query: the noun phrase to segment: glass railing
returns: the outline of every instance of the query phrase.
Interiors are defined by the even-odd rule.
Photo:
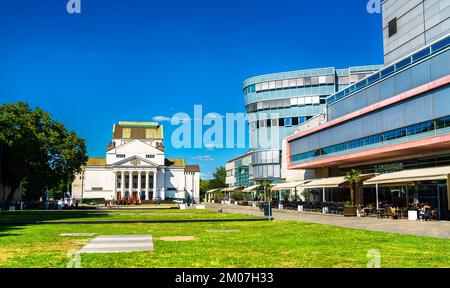
[[[376,82],[380,81],[394,73],[399,71],[412,65],[431,55],[440,51],[450,46],[450,34],[448,36],[433,44],[423,49],[422,49],[408,57],[399,61],[360,81],[352,85],[345,89],[340,91],[335,94],[328,97],[326,101],[327,105],[330,105],[339,100],[350,95],[355,93]]]

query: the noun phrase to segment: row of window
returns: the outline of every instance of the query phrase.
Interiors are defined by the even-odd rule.
[[[438,52],[450,46],[450,36],[434,44],[419,51],[411,56],[383,69],[379,72],[374,74],[366,79],[355,84],[341,91],[336,94],[329,97],[326,102],[329,105],[339,100],[364,88],[369,85],[386,77],[398,71],[419,61],[433,53]]]
[[[289,79],[259,83],[248,86],[244,88],[244,94],[246,95],[250,93],[257,93],[266,91],[287,89],[291,89],[303,87],[316,86],[325,86],[330,85],[335,86],[336,78],[333,74],[328,76],[318,76]],[[358,73],[345,76],[341,76],[337,77],[338,85],[348,85],[356,82],[372,74],[371,73],[367,74]]]
[[[260,165],[253,167],[253,178],[256,179],[278,178],[282,177],[281,176],[281,167],[278,163],[277,165]]]
[[[116,154],[116,158],[126,158],[126,155],[124,154]],[[147,154],[146,157],[147,159],[151,159],[155,158],[155,155],[151,154]]]
[[[289,117],[273,119],[259,120],[254,122],[250,122],[249,124],[251,129],[256,129],[268,127],[285,127],[296,126],[301,124],[307,121],[313,117],[314,116],[302,116],[298,117]]]
[[[277,164],[281,163],[281,155],[280,151],[276,150],[274,151],[258,151],[252,154],[252,165],[271,164]]]
[[[261,101],[256,103],[252,103],[247,105],[247,109],[248,113],[271,110],[282,109],[294,107],[301,107],[310,105],[314,105],[325,104],[325,96],[319,97],[321,96],[311,96],[309,97],[300,97],[296,98],[284,99],[265,101]]]
[[[450,116],[446,116],[438,119],[425,122],[401,128],[378,134],[354,140],[312,151],[291,156],[291,160],[294,162],[307,160],[318,156],[325,155],[347,150],[383,142],[427,132],[450,127]]]
[[[246,95],[250,93],[255,93],[271,90],[289,89],[307,86],[314,86],[331,84],[335,84],[335,78],[334,74],[329,76],[322,76],[306,77],[290,79],[286,79],[282,80],[259,83],[248,86],[244,88],[244,94]]]

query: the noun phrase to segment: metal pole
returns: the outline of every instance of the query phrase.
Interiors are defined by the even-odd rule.
[[[376,185],[376,207],[378,211],[379,207],[379,202],[378,198],[379,200],[378,196],[379,198],[378,192],[379,194],[379,187],[377,182]]]
[[[324,186],[323,188],[323,202],[326,202],[326,198],[325,200],[326,196],[326,191]]]

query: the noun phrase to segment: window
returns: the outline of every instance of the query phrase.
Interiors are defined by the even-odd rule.
[[[131,128],[123,128],[122,133],[122,138],[128,139],[131,138]]]
[[[271,120],[272,122],[271,126],[276,127],[278,127],[278,123],[279,125],[278,121],[279,123],[278,119],[273,119]]]
[[[320,76],[319,79],[319,84],[326,84],[327,82],[327,77],[325,76]]]
[[[388,29],[389,37],[391,37],[397,33],[397,18],[395,18],[389,22],[388,25]]]
[[[292,124],[293,126],[297,126],[299,124],[299,120],[298,117],[292,117]]]
[[[259,120],[259,127],[262,128],[266,127],[266,124],[265,126],[266,122],[265,120]]]
[[[271,119],[267,119],[266,122],[267,127],[271,127]]]
[[[124,154],[116,154],[116,158],[124,158],[127,156]]]
[[[155,158],[155,155],[151,154],[147,154],[146,157],[147,159],[151,159]]]
[[[284,118],[280,118],[279,121],[279,125],[280,127],[284,127],[285,125],[285,123]]]
[[[285,120],[285,126],[287,127],[292,126],[291,118],[285,118],[284,122]]]
[[[278,89],[281,89],[283,85],[283,81],[276,81],[275,84],[276,82],[276,87],[274,88]]]
[[[302,80],[304,80],[304,86],[311,86],[311,77],[306,77]]]

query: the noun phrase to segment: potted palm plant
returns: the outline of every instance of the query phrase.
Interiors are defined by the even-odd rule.
[[[349,183],[350,189],[350,202],[348,201],[344,203],[344,208],[343,212],[344,216],[350,217],[353,216],[357,216],[357,206],[355,206],[355,185],[361,181],[361,172],[357,170],[353,169],[352,170],[348,172],[345,178],[345,180]]]
[[[264,209],[265,213],[264,211],[265,216],[270,216],[272,215],[271,208],[272,197],[271,192],[272,186],[270,182],[265,180],[261,182],[261,186],[264,190],[264,203],[263,207],[266,207],[266,209]]]

